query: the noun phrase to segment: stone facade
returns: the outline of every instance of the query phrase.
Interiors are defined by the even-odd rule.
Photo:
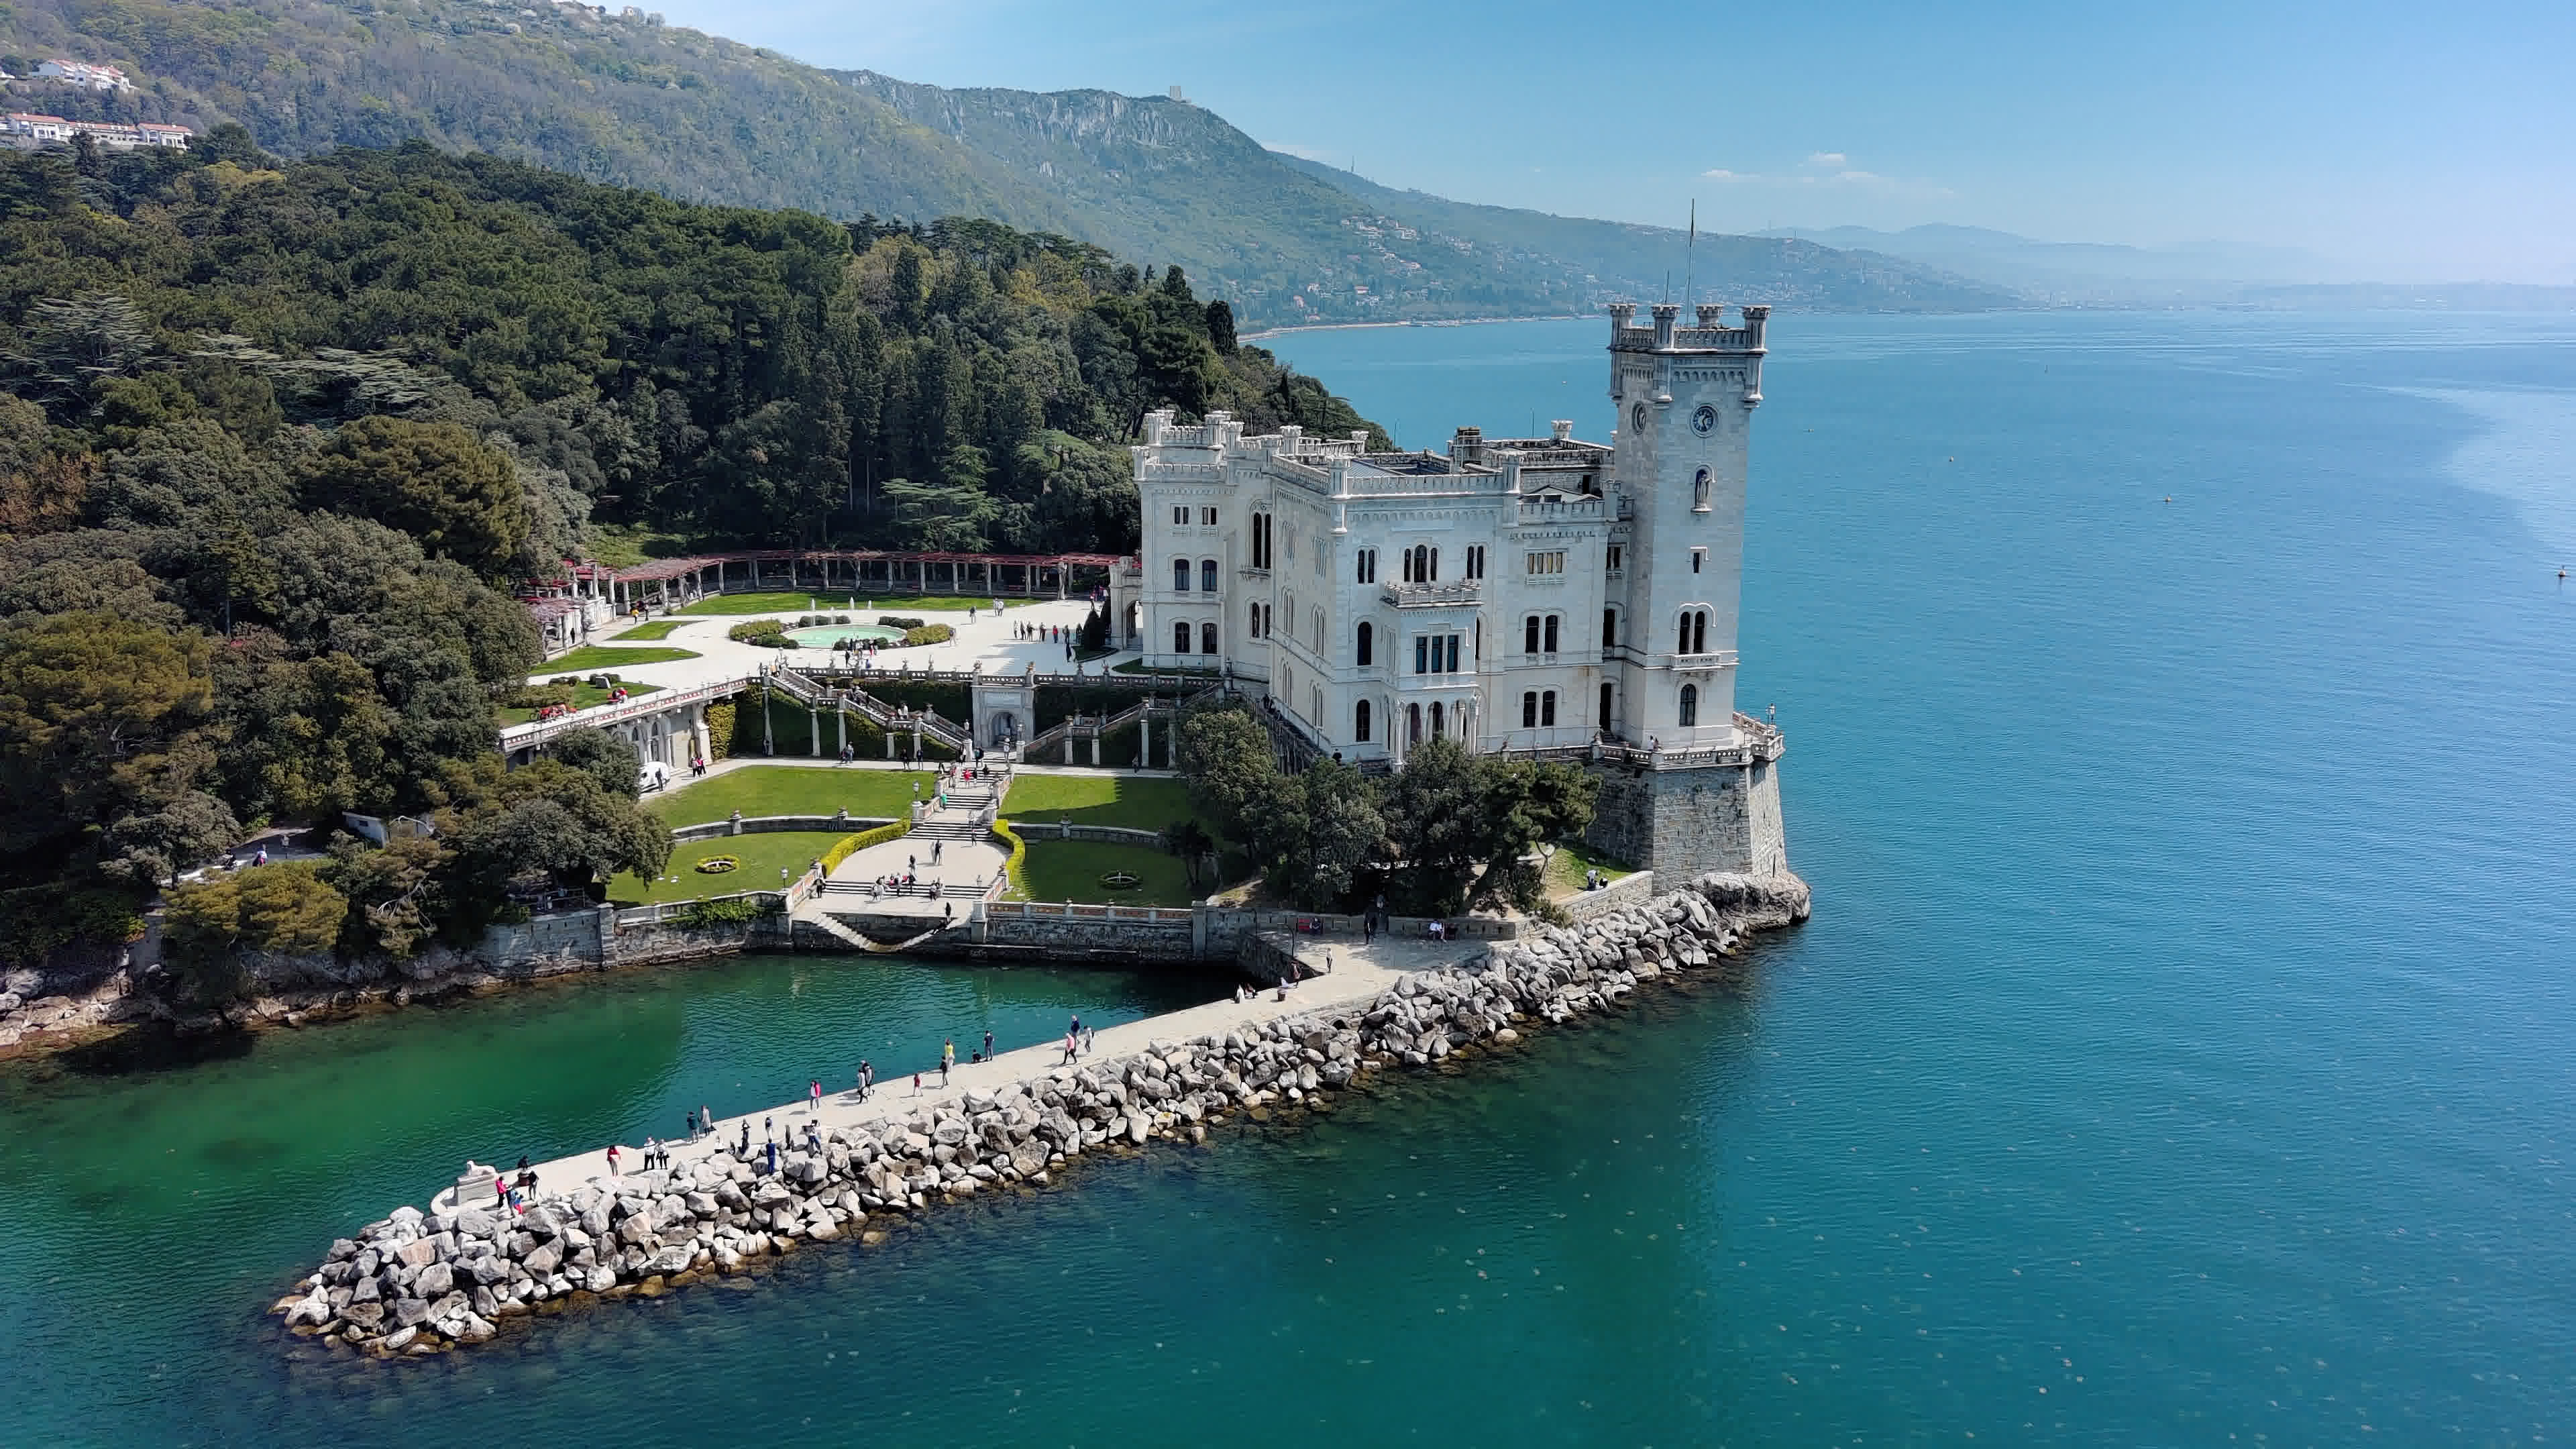
[[[1646,327],[1615,306],[1609,343],[1610,444],[1579,441],[1561,420],[1546,438],[1491,438],[1461,426],[1444,452],[1371,453],[1364,437],[1313,438],[1294,426],[1256,437],[1222,411],[1189,426],[1167,411],[1148,415],[1134,458],[1144,538],[1136,568],[1113,598],[1121,627],[1152,667],[1213,668],[1259,694],[1312,751],[1388,769],[1423,739],[1449,736],[1480,752],[1594,760],[1612,777],[1601,836],[1632,861],[1673,874],[1785,862],[1775,780],[1779,732],[1735,712],[1737,640],[1751,415],[1760,402],[1768,308],[1747,306],[1734,327],[1711,305],[1685,327],[1678,306],[1656,306]],[[1618,785],[1622,762],[1671,779]]]

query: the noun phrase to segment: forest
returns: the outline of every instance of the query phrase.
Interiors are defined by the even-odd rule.
[[[556,572],[602,530],[671,547],[826,543],[1020,551],[1127,550],[1138,526],[1125,443],[1148,408],[1231,409],[1260,429],[1291,421],[1336,434],[1370,426],[1318,383],[1237,342],[1227,305],[1197,300],[1179,269],[1140,268],[1073,240],[964,219],[912,225],[700,206],[417,144],[282,163],[224,126],[184,153],[0,152],[0,907],[0,953],[19,961],[126,932],[153,889],[263,822],[329,820],[343,810],[434,819],[436,836],[337,857],[304,874],[298,901],[242,901],[211,938],[255,945],[329,937],[343,949],[405,952],[475,933],[513,895],[657,862],[668,838],[637,823],[630,766],[606,740],[504,777],[493,747],[494,704],[537,663],[535,634],[512,589]]]

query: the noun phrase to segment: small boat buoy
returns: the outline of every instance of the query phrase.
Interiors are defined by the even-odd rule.
[[[2163,501],[2169,505],[2173,500],[2171,495],[2166,495]]]

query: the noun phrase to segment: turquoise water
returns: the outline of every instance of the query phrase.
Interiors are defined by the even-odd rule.
[[[0,1088],[0,1333],[12,1370],[0,1443],[273,1444],[595,1436],[622,1442],[1377,1443],[2514,1443],[2563,1438],[2576,1418],[2576,1210],[2571,1191],[2576,724],[2566,704],[2572,600],[2554,574],[2576,550],[2576,323],[2528,318],[2050,314],[1975,318],[1778,318],[1756,443],[1742,700],[1780,706],[1792,859],[1818,888],[1815,921],[1758,951],[1740,991],[1702,984],[1599,1026],[1540,1037],[1511,1066],[1390,1082],[1309,1128],[1087,1170],[1078,1189],[945,1214],[880,1251],[809,1251],[758,1288],[702,1288],[431,1363],[334,1367],[282,1358],[258,1308],[331,1234],[443,1172],[460,1136],[490,1152],[672,1121],[707,1081],[782,1100],[843,1043],[815,1021],[818,966],[743,962],[738,982],[675,972],[263,1041],[242,1057],[144,1074],[73,1075]],[[1419,447],[1453,428],[1606,427],[1596,323],[1306,334],[1275,345]],[[940,974],[940,1000],[859,1011],[919,1052],[988,990],[1027,988],[1033,1036],[1080,1000],[1152,1004],[1132,978]]]

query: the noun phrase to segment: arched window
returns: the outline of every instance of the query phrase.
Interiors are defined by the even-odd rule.
[[[1173,563],[1174,571],[1174,591],[1186,593],[1190,591],[1191,583],[1191,569],[1189,561],[1185,559],[1175,559]]]
[[[1551,654],[1558,652],[1561,616],[1552,614],[1545,617],[1543,635],[1543,652]]]
[[[1200,587],[1202,591],[1213,593],[1217,591],[1219,563],[1215,558],[1202,559],[1200,566]]]
[[[1361,667],[1371,666],[1373,659],[1373,626],[1367,622],[1362,622],[1357,627],[1355,638],[1356,664]],[[1367,707],[1364,702],[1360,707],[1360,718],[1365,721]],[[1366,739],[1365,726],[1363,722],[1360,738]]]
[[[1711,509],[1712,480],[1710,470],[1702,468],[1696,471],[1694,482],[1694,511],[1707,512]]]
[[[1554,690],[1541,693],[1539,725],[1544,728],[1555,726],[1557,694]]]
[[[1260,637],[1260,603],[1255,602],[1248,604],[1248,616],[1247,637],[1254,638]]]
[[[1356,703],[1354,718],[1354,737],[1356,741],[1365,743],[1371,740],[1371,709],[1369,701],[1363,699]]]
[[[1683,612],[1678,619],[1676,653],[1687,654],[1691,652],[1691,624],[1689,612]]]
[[[1185,622],[1179,622],[1174,624],[1174,652],[1185,654],[1191,652],[1191,626]]]
[[[1407,705],[1408,722],[1408,743],[1419,744],[1423,738],[1423,725],[1422,710],[1419,702]]]
[[[1538,723],[1538,696],[1535,691],[1524,692],[1521,703],[1522,727],[1527,728],[1535,728]]]
[[[1253,513],[1250,520],[1250,541],[1251,563],[1254,568],[1265,569],[1269,567],[1269,516],[1265,513]]]
[[[1311,608],[1311,633],[1314,647],[1320,656],[1326,648],[1326,621],[1323,609],[1319,605]]]
[[[1439,551],[1435,546],[1429,552],[1428,581],[1436,582],[1439,577]]]
[[[1707,628],[1708,616],[1705,610],[1693,611],[1692,620],[1693,626],[1692,653],[1705,653],[1707,646]]]
[[[1212,655],[1218,652],[1218,626],[1214,621],[1201,624],[1201,652]]]
[[[1698,691],[1695,684],[1683,684],[1679,696],[1678,722],[1681,727],[1695,727],[1698,708]]]
[[[1441,702],[1435,701],[1431,704],[1430,715],[1431,732],[1435,738],[1442,737],[1445,733],[1445,721],[1444,707]]]
[[[1310,702],[1309,717],[1321,729],[1324,724],[1324,702],[1320,686],[1310,686]]]
[[[1524,654],[1534,654],[1539,652],[1540,624],[1539,616],[1534,615],[1525,616],[1524,627]]]

